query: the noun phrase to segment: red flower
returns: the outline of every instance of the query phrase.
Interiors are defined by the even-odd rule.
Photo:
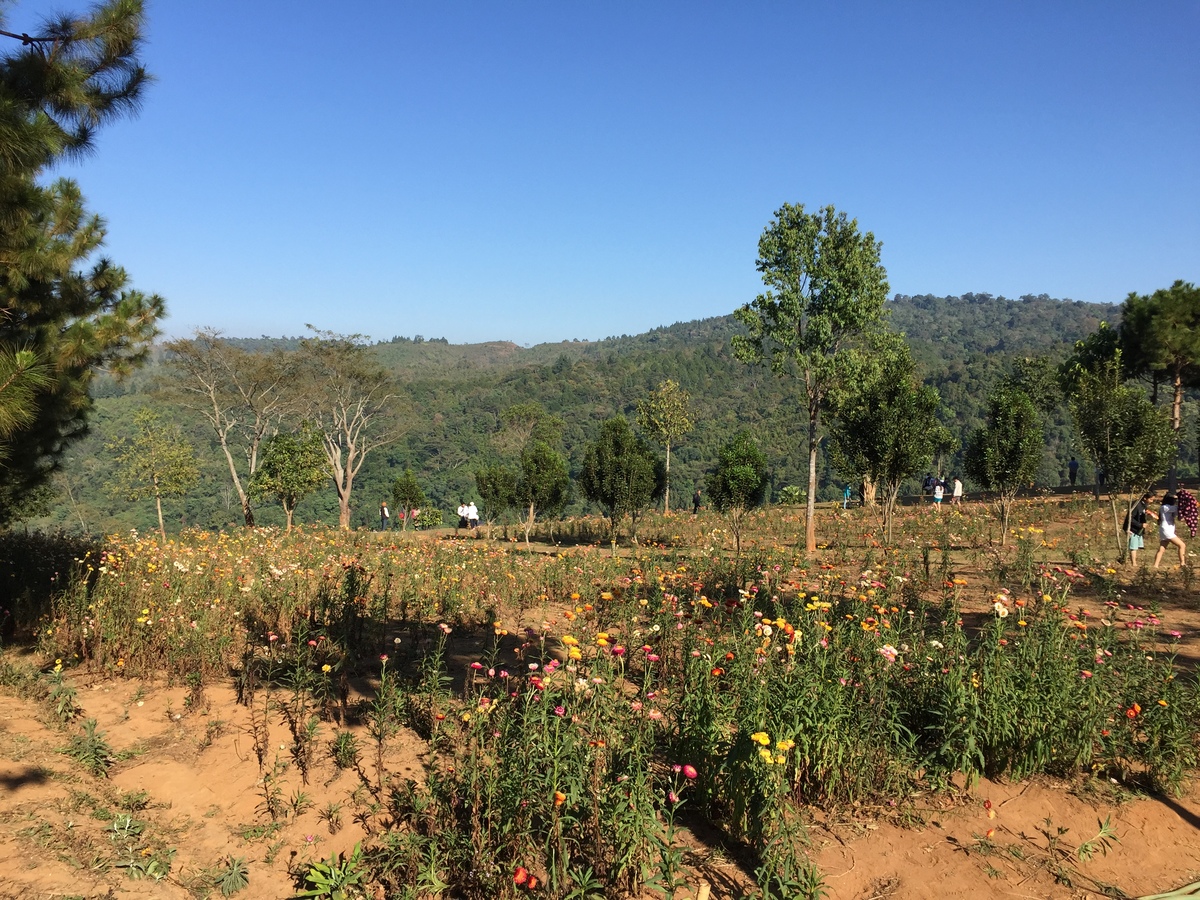
[[[514,873],[513,880],[516,885],[524,885],[529,881],[530,877],[529,873],[526,868],[522,866],[518,866]]]

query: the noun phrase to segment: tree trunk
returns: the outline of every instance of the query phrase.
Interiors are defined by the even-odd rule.
[[[532,501],[529,505],[528,516],[525,525],[525,539],[527,550],[530,546],[530,535],[534,522],[535,510],[535,506]]]
[[[1174,391],[1172,403],[1172,425],[1177,441],[1180,435],[1183,394],[1182,378],[1180,373],[1176,372],[1173,382]],[[1168,475],[1168,487],[1173,493],[1177,488],[1177,466],[1178,450],[1170,468]]]
[[[289,508],[286,504],[283,504],[286,520],[286,532],[291,532],[293,525],[294,507]]]
[[[669,515],[670,510],[669,503],[671,444],[668,440],[665,444],[666,452],[666,463],[665,467],[666,475],[666,482],[664,496],[664,515]]]
[[[868,476],[864,476],[861,483],[861,490],[862,500],[864,507],[874,508],[876,503],[877,484]]]
[[[165,545],[166,539],[165,528],[162,510],[161,497],[157,489],[157,479],[155,479],[155,496],[158,522],[160,535]]]
[[[808,478],[808,492],[806,510],[805,536],[806,554],[810,556],[816,552],[815,521],[815,500],[817,477],[817,454],[818,450],[817,439],[818,413],[816,405],[810,405],[808,433],[809,443]]]
[[[230,473],[243,513],[245,527],[252,527],[256,524],[250,499],[244,489],[225,436],[224,432],[219,432],[220,444],[227,461]]]

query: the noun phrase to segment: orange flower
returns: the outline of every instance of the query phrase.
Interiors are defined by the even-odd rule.
[[[1126,714],[1127,718],[1132,719],[1136,718],[1141,713],[1141,708],[1139,704],[1135,702],[1131,707],[1126,710]]]
[[[566,796],[563,792],[559,791],[554,791],[554,806],[557,807],[561,806],[566,800]]]

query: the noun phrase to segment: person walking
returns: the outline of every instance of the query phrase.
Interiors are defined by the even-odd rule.
[[[386,501],[382,501],[380,508],[380,528],[384,531],[388,530],[390,519],[390,515]]]
[[[1078,474],[1079,464],[1075,457],[1072,456],[1068,465],[1068,476],[1070,485],[1073,489],[1076,484]]]
[[[693,516],[697,515],[701,507],[701,502],[702,498],[701,489],[697,488],[693,495]]]
[[[960,478],[956,476],[953,480],[951,504],[956,506],[961,504],[963,495],[963,484]]]
[[[1154,568],[1158,568],[1162,558],[1168,546],[1173,545],[1177,548],[1180,568],[1186,565],[1186,545],[1176,533],[1176,518],[1178,510],[1178,497],[1172,493],[1168,493],[1164,496],[1159,513],[1159,547],[1155,557]]]
[[[474,500],[467,505],[467,519],[469,529],[474,532],[478,529],[479,521],[479,515],[477,507]]]
[[[939,511],[944,497],[945,485],[939,476],[935,481],[933,488],[933,503],[935,508]]]
[[[455,530],[455,534],[457,537],[458,529],[469,528],[469,521],[467,516],[468,512],[468,507],[465,501],[460,499],[460,503],[457,509],[457,522]]]
[[[1137,567],[1137,552],[1144,548],[1144,533],[1147,517],[1158,519],[1157,515],[1149,510],[1148,506],[1152,500],[1152,494],[1146,493],[1136,502],[1130,511],[1127,522],[1128,544],[1131,565]]]
[[[850,484],[846,482],[843,492],[843,510],[847,510],[852,496],[852,489]]]

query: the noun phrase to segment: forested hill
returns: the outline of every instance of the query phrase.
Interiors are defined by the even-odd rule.
[[[729,343],[739,326],[728,316],[670,325],[637,335],[521,347],[509,342],[456,345],[441,339],[398,337],[374,345],[382,361],[397,374],[414,410],[401,440],[369,458],[355,485],[355,524],[368,524],[397,474],[411,467],[432,500],[445,510],[473,493],[474,470],[501,457],[494,438],[504,409],[523,401],[537,401],[565,422],[564,447],[576,472],[585,446],[604,420],[618,413],[633,416],[636,403],[669,376],[692,394],[697,428],[673,452],[672,493],[682,504],[714,462],[718,448],[740,428],[750,428],[771,462],[774,488],[804,483],[805,448],[796,385],[735,361]],[[1120,307],[1030,296],[1015,300],[970,293],[962,297],[898,296],[888,303],[892,327],[906,334],[923,377],[942,393],[944,419],[959,439],[979,424],[986,394],[1017,357],[1048,356],[1062,360],[1076,341],[1095,330],[1101,321],[1116,322]],[[104,445],[122,432],[135,407],[152,402],[181,427],[197,447],[206,469],[201,486],[185,501],[171,501],[174,521],[216,527],[238,521],[237,505],[210,432],[187,411],[168,407],[149,388],[166,375],[158,365],[126,386],[103,385],[92,435],[74,450],[62,484],[71,494],[41,524],[103,531],[150,525],[152,507],[113,500],[103,490],[113,471]],[[1040,480],[1054,484],[1072,451],[1065,408],[1051,422]],[[300,505],[299,521],[336,520],[332,487]],[[294,337],[237,342],[246,347],[292,346]],[[832,497],[838,475],[822,465],[823,493]],[[959,471],[956,457],[941,461],[944,472]],[[277,514],[268,508],[260,518],[271,523]]]

